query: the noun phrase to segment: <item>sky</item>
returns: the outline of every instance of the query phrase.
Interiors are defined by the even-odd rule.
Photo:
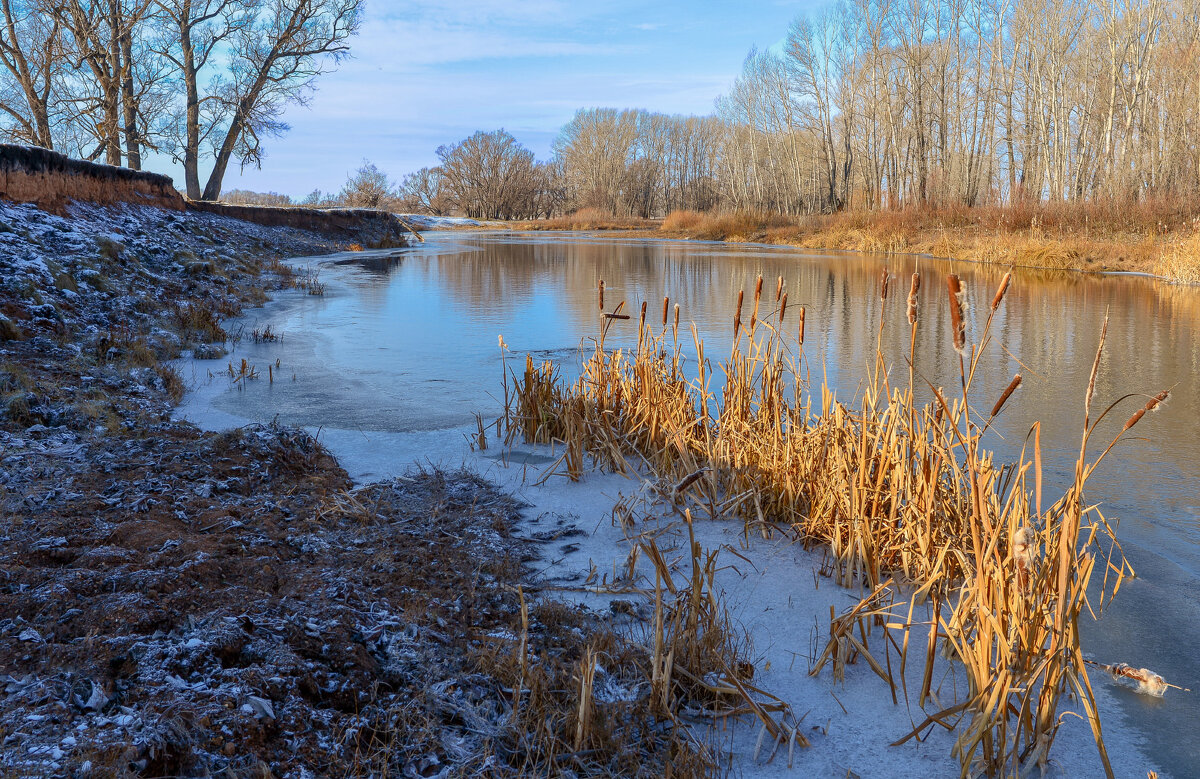
[[[406,173],[437,164],[436,147],[462,140],[477,130],[506,129],[541,159],[548,159],[556,133],[580,107],[640,108],[667,113],[711,114],[714,100],[729,88],[750,49],[779,46],[793,18],[820,8],[824,0],[759,0],[702,2],[617,0],[410,0],[367,0],[362,27],[351,43],[352,58],[321,77],[307,106],[291,106],[283,119],[292,127],[284,136],[267,140],[262,170],[230,168],[224,187],[280,192],[299,198],[316,189],[336,193],[350,173],[368,159],[397,182]],[[161,158],[147,166],[182,181],[182,169]]]

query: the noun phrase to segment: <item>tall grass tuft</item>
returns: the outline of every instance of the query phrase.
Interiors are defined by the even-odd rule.
[[[553,364],[526,360],[523,375],[513,375],[515,391],[505,419],[509,440],[562,441],[567,474],[579,479],[585,455],[614,471],[641,467],[663,483],[688,486],[669,493],[687,515],[737,519],[751,532],[787,526],[803,544],[825,546],[840,581],[872,593],[859,607],[831,620],[830,656],[836,672],[848,653],[871,655],[863,634],[856,638],[850,629],[864,620],[895,625],[906,597],[909,616],[903,643],[880,641],[883,652],[900,652],[899,664],[868,662],[890,682],[892,667],[906,667],[910,631],[924,629],[911,618],[914,605],[932,604],[920,706],[937,701],[930,688],[939,656],[955,657],[965,670],[968,690],[958,701],[935,703],[925,723],[896,743],[915,737],[931,724],[956,725],[955,753],[964,774],[1010,775],[1045,764],[1060,723],[1060,703],[1069,695],[1081,703],[1104,765],[1111,772],[1077,626],[1081,613],[1111,597],[1131,570],[1114,542],[1102,559],[1103,582],[1088,596],[1101,542],[1113,538],[1106,518],[1084,498],[1084,486],[1115,440],[1094,456],[1092,437],[1107,411],[1093,419],[1089,387],[1073,481],[1061,497],[1043,510],[1040,426],[1033,426],[1017,462],[998,464],[982,442],[989,425],[1022,382],[1018,374],[999,397],[978,408],[972,384],[1012,278],[1007,274],[991,299],[978,342],[968,345],[961,281],[952,274],[946,280],[952,321],[946,337],[958,353],[961,385],[952,392],[921,383],[910,362],[907,386],[892,384],[883,368],[871,372],[858,399],[843,403],[830,386],[806,384],[804,345],[805,309],[798,308],[798,341],[784,335],[784,305],[758,319],[762,279],[758,279],[750,328],[742,328],[741,293],[733,320],[734,349],[713,368],[694,326],[691,335],[699,375],[687,377],[677,328],[657,333],[640,321],[637,348],[607,350],[604,339],[623,303],[603,318],[600,333],[577,381],[565,382]],[[913,275],[904,316],[915,337],[920,276]],[[1166,399],[1166,392],[1146,400],[1117,439]],[[888,281],[884,276],[879,294],[886,301]]]

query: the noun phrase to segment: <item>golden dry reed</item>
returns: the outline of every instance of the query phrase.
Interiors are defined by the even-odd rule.
[[[847,640],[849,623],[907,597],[909,619],[903,625],[899,680],[905,700],[929,709],[926,721],[896,743],[917,737],[932,725],[954,726],[962,774],[1013,775],[1045,763],[1060,722],[1059,702],[1072,694],[1082,705],[1106,770],[1109,763],[1077,628],[1080,615],[1115,594],[1130,569],[1115,543],[1096,554],[1111,533],[1098,508],[1084,501],[1084,484],[1116,440],[1089,462],[1090,438],[1111,407],[1093,421],[1089,388],[1074,481],[1059,499],[1043,511],[1040,425],[1033,425],[1017,462],[998,464],[980,441],[989,423],[977,424],[971,386],[1012,278],[1007,274],[992,299],[979,342],[967,345],[960,278],[947,275],[952,331],[946,335],[960,357],[961,384],[952,394],[924,383],[912,368],[920,277],[914,274],[906,304],[911,336],[907,387],[890,384],[886,370],[872,371],[858,400],[844,404],[826,384],[811,388],[803,381],[805,308],[799,307],[798,352],[782,334],[783,304],[756,322],[762,281],[757,282],[751,333],[741,328],[741,292],[733,319],[734,349],[714,370],[693,324],[696,377],[685,376],[677,319],[671,333],[642,332],[634,351],[605,349],[605,338],[623,304],[602,317],[600,331],[578,381],[564,382],[553,365],[527,359],[506,414],[507,438],[564,445],[554,469],[580,479],[587,452],[600,467],[623,471],[637,466],[670,486],[687,482],[687,489],[671,491],[672,499],[713,518],[739,518],[750,531],[789,526],[803,543],[825,545],[841,582],[862,587],[873,594],[844,619],[831,621],[832,657],[867,652]],[[956,658],[965,669],[970,691],[952,703],[931,694],[934,665],[942,655]],[[928,630],[923,684],[914,692],[903,685],[911,632]],[[1163,391],[1130,418],[1122,435],[1168,397]],[[1022,383],[1017,374],[990,410],[994,418]],[[1098,563],[1103,572],[1099,603],[1089,604],[1088,587]],[[930,603],[931,621],[913,622],[913,606]],[[886,274],[881,280],[884,319],[889,320]]]

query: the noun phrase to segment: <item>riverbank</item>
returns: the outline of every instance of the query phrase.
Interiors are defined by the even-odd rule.
[[[613,235],[782,245],[815,250],[835,250],[892,254],[923,254],[938,258],[1020,267],[1106,272],[1147,273],[1180,283],[1200,283],[1200,212],[1190,204],[1139,204],[1027,205],[1004,208],[951,208],[889,212],[851,212],[803,217],[742,213],[723,214],[676,211],[661,220],[610,217],[591,210],[555,219],[512,222],[511,229],[601,231]]]
[[[641,697],[620,691],[648,673],[646,655],[591,611],[532,599],[538,585],[529,565],[559,533],[520,538],[514,531],[521,504],[470,473],[420,469],[359,488],[312,434],[273,423],[206,432],[173,416],[186,387],[173,361],[190,353],[225,383],[285,380],[269,366],[265,375],[225,350],[279,338],[278,334],[234,326],[238,315],[283,289],[314,298],[324,293],[318,270],[295,270],[280,260],[344,249],[343,238],[145,206],[66,205],[62,215],[0,201],[0,681],[0,773],[6,776],[203,776],[502,775],[525,771],[661,776],[669,759],[681,776],[707,773],[714,765],[681,729],[663,722]],[[584,658],[602,649],[608,659],[600,683],[617,698],[595,712],[580,707],[576,675]]]
[[[699,548],[722,561],[696,591],[686,528],[672,507],[639,481],[612,475],[540,488],[531,485],[558,453],[483,450],[474,461],[500,488],[451,469],[465,446],[456,430],[425,437],[455,444],[443,471],[408,472],[406,462],[433,457],[434,445],[416,449],[382,443],[385,481],[354,488],[361,431],[322,431],[338,461],[304,431],[269,424],[208,433],[172,419],[170,396],[185,383],[165,358],[182,353],[275,344],[261,327],[234,328],[228,317],[274,290],[324,306],[319,272],[294,277],[275,259],[337,248],[319,237],[164,214],[150,209],[79,209],[66,221],[23,207],[5,207],[4,302],[17,340],[0,344],[14,390],[5,389],[2,612],[0,723],[13,738],[0,750],[6,772],[18,775],[204,775],[310,776],[402,772],[633,774],[699,775],[729,769],[755,775],[787,773],[921,776],[955,771],[951,732],[889,748],[921,720],[919,708],[891,704],[882,681],[861,661],[839,683],[807,673],[830,606],[854,605],[848,590],[818,584],[823,561],[784,539],[752,544],[732,522],[696,523]],[[1096,766],[1086,724],[1068,717],[1049,765]],[[269,383],[235,352],[197,363],[224,387]],[[666,704],[656,697],[654,636],[668,619],[679,619]],[[730,609],[701,634],[688,634],[688,592]],[[659,549],[678,594],[664,597],[660,622],[645,546]],[[1148,764],[1119,728],[1108,740],[1123,775]],[[615,506],[624,493],[640,510],[625,523]],[[777,733],[743,703],[750,698],[772,716]],[[962,681],[951,674],[937,688],[946,695]],[[552,593],[590,607],[565,606]],[[682,654],[699,648],[699,666]]]

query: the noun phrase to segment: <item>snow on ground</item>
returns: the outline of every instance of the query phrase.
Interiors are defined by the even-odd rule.
[[[436,216],[419,214],[405,213],[396,215],[406,221],[419,230],[444,229],[458,227],[478,227],[491,223],[463,217]]]

